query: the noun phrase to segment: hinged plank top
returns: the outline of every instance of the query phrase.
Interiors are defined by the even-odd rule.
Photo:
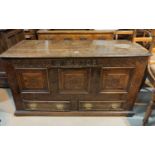
[[[145,56],[149,56],[151,55],[148,50],[147,50],[138,44],[123,40],[111,40],[106,41],[100,40],[86,41],[66,41],[62,41],[42,40],[24,40],[12,47],[2,54],[1,53],[0,57],[5,58],[53,58],[74,57],[128,57]]]

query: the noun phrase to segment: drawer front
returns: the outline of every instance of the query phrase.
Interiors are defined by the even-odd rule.
[[[68,101],[23,101],[24,106],[25,110],[29,110],[40,111],[70,111],[71,109],[71,103]]]
[[[124,101],[80,101],[79,104],[79,110],[82,111],[100,111],[109,110],[113,111],[118,110],[123,110],[123,105]]]

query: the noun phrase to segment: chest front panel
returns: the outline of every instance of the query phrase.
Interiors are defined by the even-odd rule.
[[[9,60],[9,64],[12,68],[12,71],[15,76],[15,85],[10,79],[10,85],[14,88],[13,92],[14,98],[19,99],[15,101],[17,110],[40,111],[63,112],[70,112],[74,111],[78,112],[89,111],[93,112],[98,111],[126,111],[131,109],[135,100],[137,92],[141,83],[142,77],[138,77],[138,74],[143,74],[145,67],[145,59],[133,58],[76,58],[60,59],[15,59]],[[7,74],[10,74],[9,70]]]

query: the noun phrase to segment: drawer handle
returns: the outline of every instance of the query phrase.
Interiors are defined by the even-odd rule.
[[[86,110],[91,110],[93,106],[91,103],[86,103],[85,102],[84,107]]]
[[[63,110],[64,109],[64,105],[62,104],[56,104],[56,108],[59,110]]]
[[[32,109],[36,109],[37,108],[37,104],[35,103],[33,103],[28,106]]]
[[[121,106],[118,104],[114,103],[113,105],[112,103],[112,108],[115,109],[119,108]]]

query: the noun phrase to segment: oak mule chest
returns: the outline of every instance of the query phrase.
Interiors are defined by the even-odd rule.
[[[111,116],[109,115],[118,116],[130,116],[134,114],[132,110],[143,78],[145,69],[150,55],[149,52],[139,45],[128,41],[102,41],[98,40],[88,41],[60,41],[26,40],[17,44],[5,52],[1,56],[5,63],[5,67],[8,77],[9,82],[13,95],[16,107],[15,115],[21,116],[36,115],[67,116]]]

